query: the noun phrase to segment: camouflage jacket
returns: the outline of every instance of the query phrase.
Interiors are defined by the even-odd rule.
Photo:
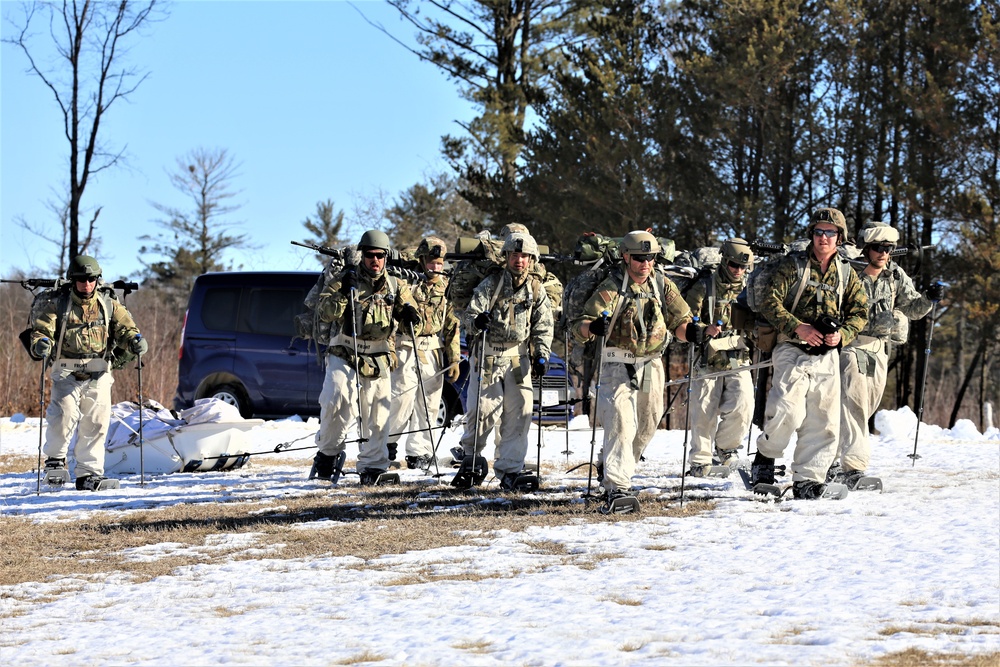
[[[459,323],[452,306],[445,297],[448,282],[446,278],[440,277],[436,282],[423,281],[411,287],[412,296],[421,318],[421,324],[413,329],[417,337],[438,335],[441,340],[444,352],[444,363],[448,365],[460,361],[460,338]],[[409,341],[409,332],[400,330],[396,336]]]
[[[907,319],[915,320],[924,316],[931,310],[932,302],[918,292],[909,276],[897,264],[890,262],[874,279],[863,272],[865,264],[855,265],[868,299],[868,320],[861,334],[886,340],[890,337],[895,326],[894,310],[899,310]]]
[[[105,299],[96,291],[91,298],[82,299],[75,291],[70,290],[68,303],[65,298],[54,299],[44,306],[36,320],[32,324],[31,344],[45,336],[53,341],[53,347],[59,345],[60,326],[65,326],[61,350],[54,350],[53,356],[60,358],[77,358],[108,357],[112,347],[117,346],[127,349],[129,341],[139,332],[132,317],[123,304],[113,299]],[[110,306],[111,310],[106,319],[104,311]],[[68,304],[69,311],[64,312]]]
[[[687,292],[685,299],[693,314],[697,315],[705,325],[721,323],[722,331],[715,340],[721,342],[731,337],[734,343],[741,334],[731,324],[733,304],[745,286],[746,276],[739,282],[731,283],[722,279],[720,272],[727,270],[721,266],[702,279],[695,282]],[[744,345],[741,349],[711,351],[708,357],[708,365],[714,369],[726,369],[731,367],[730,360],[734,358],[741,361],[749,356]],[[713,312],[708,312],[710,296],[714,298]]]
[[[358,285],[356,294],[358,313],[355,329],[358,340],[371,341],[388,341],[391,352],[395,357],[395,325],[405,303],[416,307],[409,286],[403,281],[384,273],[376,279],[366,274],[364,270],[358,267],[356,274]],[[344,323],[350,312],[350,298],[340,292],[347,269],[325,286],[317,301],[316,311],[321,321],[331,323],[331,342],[342,333],[349,333],[344,331]],[[330,351],[337,353],[333,347],[339,347],[333,344]]]
[[[641,357],[661,353],[670,341],[672,332],[681,325],[692,320],[692,313],[675,285],[669,280],[662,280],[662,292],[656,276],[652,275],[642,285],[636,284],[629,278],[624,290],[626,298],[617,314],[613,328],[606,336],[605,346],[620,348]],[[625,273],[624,266],[618,266],[602,281],[584,306],[582,315],[574,319],[570,327],[577,341],[586,342],[594,338],[584,338],[579,331],[583,321],[591,321],[600,317],[603,312],[614,314],[618,303]]]
[[[529,342],[532,356],[550,357],[553,332],[553,315],[551,302],[547,293],[538,280],[530,275],[521,285],[515,288],[512,274],[506,269],[501,272],[490,274],[475,290],[471,301],[463,316],[463,324],[467,332],[476,332],[474,321],[477,315],[488,310],[493,318],[487,334],[487,341],[494,344]]]
[[[771,278],[770,288],[761,306],[761,313],[780,333],[795,339],[795,329],[802,323],[814,324],[824,315],[835,317],[841,321],[842,346],[849,344],[863,328],[867,320],[868,300],[860,280],[854,270],[849,267],[845,273],[847,281],[842,290],[842,303],[838,303],[841,275],[840,264],[849,261],[836,255],[831,260],[826,272],[821,274],[820,262],[813,256],[811,242],[806,255],[808,259],[808,280],[800,298],[793,311],[788,310],[799,286],[799,261],[794,252],[782,258]]]

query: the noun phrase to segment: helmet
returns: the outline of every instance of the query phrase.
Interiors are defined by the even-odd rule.
[[[859,233],[857,240],[857,246],[863,246],[880,243],[898,244],[899,238],[899,234],[898,230],[890,226],[887,222],[870,221],[863,226]]]
[[[742,239],[737,238],[724,241],[721,247],[721,255],[727,262],[731,262],[743,267],[747,267],[753,262],[754,258],[753,253],[747,242]]]
[[[387,252],[390,250],[390,242],[389,238],[384,232],[377,230],[367,230],[362,236],[358,244],[359,249],[369,248],[376,249],[381,249]]]
[[[516,232],[507,236],[504,242],[502,250],[505,254],[516,252],[531,255],[537,260],[539,259],[539,253],[537,244],[533,237],[527,234]]]
[[[638,254],[660,253],[660,246],[656,238],[649,231],[632,231],[625,235],[621,242],[621,253]]]
[[[421,240],[415,252],[415,256],[419,258],[438,259],[443,258],[447,252],[447,247],[444,241],[438,237],[430,236]]]
[[[847,229],[845,217],[841,211],[833,208],[820,208],[813,212],[807,231],[807,234],[811,240],[814,231],[817,224],[822,223],[826,223],[833,224],[837,229],[839,233],[839,240],[841,243],[847,240]]]
[[[72,279],[84,278],[88,277],[99,278],[102,276],[102,270],[96,259],[90,256],[84,255],[78,255],[72,260],[67,271],[67,278]]]
[[[499,238],[505,238],[514,233],[519,233],[527,235],[531,235],[528,229],[525,225],[518,223],[508,223],[502,227],[499,233]]]

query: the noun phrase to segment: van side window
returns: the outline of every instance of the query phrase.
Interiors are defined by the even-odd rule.
[[[210,289],[206,291],[202,305],[201,318],[206,329],[211,330],[233,331],[236,324],[241,288],[235,287],[233,288],[222,288]]]
[[[240,322],[240,331],[258,334],[294,337],[296,333],[293,320],[294,316],[304,310],[305,291],[295,289],[262,289],[249,289],[248,303]]]

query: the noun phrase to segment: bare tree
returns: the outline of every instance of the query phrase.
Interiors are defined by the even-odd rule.
[[[34,2],[23,5],[23,22],[15,24],[16,36],[3,40],[20,48],[29,61],[28,72],[38,77],[52,93],[62,113],[64,135],[69,145],[69,185],[66,199],[67,211],[62,223],[68,230],[67,259],[87,250],[92,241],[100,207],[94,208],[82,240],[80,233],[83,195],[90,178],[124,160],[125,148],[111,148],[102,141],[99,132],[108,110],[118,101],[127,98],[149,75],[121,62],[127,54],[129,41],[138,37],[145,24],[156,20],[156,0],[138,3],[128,1],[106,2],[87,0],[64,0],[60,2]],[[47,22],[48,41],[32,32],[35,25]]]
[[[153,245],[140,247],[140,254],[159,254],[165,259],[151,263],[143,262],[156,286],[169,292],[173,290],[178,298],[185,297],[189,292],[195,278],[202,273],[228,269],[222,258],[227,249],[251,247],[245,234],[232,234],[228,232],[241,222],[226,217],[241,207],[232,201],[240,192],[232,190],[232,182],[238,175],[239,166],[225,149],[210,149],[199,148],[177,159],[177,171],[169,175],[171,183],[193,203],[192,209],[183,209],[152,202],[152,206],[168,217],[156,222],[168,232],[157,237],[143,236],[139,239],[152,241]]]

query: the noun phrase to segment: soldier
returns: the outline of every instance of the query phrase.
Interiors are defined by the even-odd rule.
[[[328,283],[318,298],[316,311],[321,321],[332,324],[323,387],[320,394],[320,428],[316,436],[318,449],[310,477],[338,480],[345,458],[346,436],[353,421],[357,420],[359,444],[357,467],[361,485],[374,485],[389,466],[387,444],[391,405],[390,373],[397,366],[393,334],[397,322],[407,329],[421,325],[421,319],[407,284],[386,273],[386,262],[390,244],[386,233],[370,229],[362,235],[358,247],[362,258],[359,266],[347,265],[336,278]]]
[[[712,470],[713,445],[721,465],[735,466],[742,439],[749,428],[753,414],[754,402],[753,382],[749,370],[718,377],[699,380],[693,383],[691,400],[692,436],[690,453],[691,467],[688,474],[701,478]],[[748,271],[754,259],[751,248],[742,238],[724,241],[721,247],[722,260],[717,269],[692,285],[685,298],[689,306],[707,324],[705,350],[698,367],[704,371],[719,371],[732,370],[749,364],[748,346],[740,330],[733,323],[733,304],[745,285]]]
[[[691,311],[674,284],[654,273],[654,266],[660,247],[655,237],[647,231],[634,231],[626,234],[621,243],[623,257],[621,265],[612,270],[586,302],[582,315],[574,319],[570,326],[576,341],[585,343],[600,337],[604,338],[599,365],[600,388],[596,401],[596,415],[604,430],[604,443],[602,453],[603,485],[606,491],[605,511],[612,511],[617,500],[631,496],[631,481],[637,462],[657,428],[662,409],[665,377],[662,356],[672,334],[685,341],[703,339],[704,326],[693,323]]]
[[[118,487],[118,481],[104,478],[105,442],[110,422],[112,377],[110,361],[114,347],[127,349],[137,355],[144,355],[149,348],[125,306],[115,299],[102,297],[99,290],[103,271],[95,258],[80,254],[71,263],[67,275],[73,284],[65,298],[53,299],[46,305],[32,324],[31,339],[32,356],[52,366],[52,385],[50,402],[46,411],[45,454],[46,478],[66,480],[66,458],[70,442],[77,434],[74,448],[76,484],[78,490],[98,490]]]
[[[551,346],[553,318],[549,297],[542,285],[531,273],[532,265],[539,258],[537,244],[530,235],[516,232],[507,236],[502,249],[506,259],[505,270],[490,275],[477,287],[464,317],[465,330],[475,335],[469,352],[473,365],[468,393],[470,401],[466,414],[466,428],[461,440],[464,458],[452,484],[459,488],[470,488],[486,477],[485,460],[480,455],[488,435],[499,422],[499,438],[494,470],[503,490],[529,489],[537,485],[537,479],[522,478],[532,411],[532,374],[539,378],[545,374]]]
[[[405,430],[411,432],[406,441],[405,460],[409,469],[429,469],[434,448],[427,416],[437,414],[445,379],[450,383],[456,382],[460,373],[460,340],[459,323],[445,296],[447,281],[443,274],[446,244],[438,237],[427,237],[420,242],[415,254],[424,270],[424,281],[410,288],[422,323],[412,331],[416,340],[416,350],[408,326],[401,327],[396,336],[398,366],[392,375],[391,392],[392,411],[388,431],[391,441],[388,446],[389,459],[395,460],[398,434]],[[426,406],[419,404],[425,397]]]
[[[857,243],[863,247],[861,258],[864,262],[857,270],[868,299],[868,321],[856,339],[842,349],[840,358],[842,391],[841,424],[838,459],[828,474],[828,481],[844,482],[852,491],[864,474],[870,461],[869,420],[879,406],[885,388],[890,339],[896,326],[895,310],[911,321],[925,316],[943,295],[943,284],[933,283],[924,297],[916,290],[911,279],[901,267],[891,261],[891,254],[898,242],[899,232],[885,222],[869,222],[860,231]]]
[[[864,326],[867,318],[867,299],[860,280],[847,261],[837,254],[837,245],[846,241],[847,229],[843,213],[833,208],[821,208],[813,213],[808,229],[810,241],[805,251],[790,253],[783,258],[771,278],[771,289],[761,305],[762,314],[778,331],[778,342],[772,353],[774,375],[768,396],[763,431],[757,441],[758,452],[752,465],[751,482],[774,485],[775,459],[782,455],[792,435],[798,435],[792,465],[794,498],[816,499],[824,494],[826,474],[836,454],[840,428],[839,400],[841,395],[839,348],[851,343]]]

